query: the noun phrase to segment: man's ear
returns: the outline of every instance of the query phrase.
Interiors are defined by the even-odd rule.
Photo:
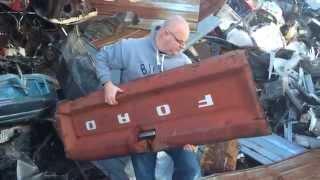
[[[160,28],[158,31],[158,32],[161,36],[164,32],[163,33],[164,29],[165,28]]]
[[[166,35],[170,34],[169,33],[169,31],[165,28],[163,28],[163,33]]]
[[[166,32],[164,28],[159,29],[159,33],[158,31],[159,35],[160,40],[161,39],[165,37],[166,33]]]

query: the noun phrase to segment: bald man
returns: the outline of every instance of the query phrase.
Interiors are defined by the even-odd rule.
[[[111,105],[117,105],[118,103],[116,98],[117,94],[123,92],[123,91],[111,81],[110,69],[117,69],[121,70],[120,84],[136,79],[148,76],[191,63],[190,59],[186,55],[182,53],[182,51],[189,36],[189,25],[182,16],[172,16],[160,27],[151,32],[149,36],[143,38],[135,39],[122,40],[110,46],[104,46],[96,56],[96,70],[99,79],[104,88],[105,96],[105,102]],[[194,151],[194,146],[190,145],[186,145],[182,148],[167,150],[166,153],[171,156],[174,163],[174,170],[173,179],[182,180],[194,180],[200,178],[200,166]],[[155,171],[156,157],[157,153],[145,153],[133,155],[131,157],[135,173],[137,180],[151,180],[155,179]]]

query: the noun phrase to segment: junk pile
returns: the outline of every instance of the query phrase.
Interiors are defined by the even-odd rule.
[[[202,165],[203,175],[252,167],[263,164],[268,165],[302,153],[309,149],[320,148],[320,122],[320,59],[319,55],[320,39],[320,2],[311,0],[221,0],[155,1],[151,0],[133,1],[102,1],[98,0],[84,1],[24,1],[20,0],[8,1],[0,1],[0,161],[0,179],[96,179],[106,179],[105,175],[90,163],[68,159],[65,155],[64,146],[57,132],[55,114],[57,101],[66,100],[78,101],[80,97],[85,96],[100,88],[95,72],[95,55],[99,48],[125,38],[143,37],[152,29],[163,22],[169,15],[178,14],[184,16],[190,24],[192,31],[184,52],[196,63],[206,59],[216,60],[212,56],[225,55],[235,50],[243,50],[250,66],[254,82],[252,86],[265,113],[272,135],[252,138],[247,138],[199,146],[198,150]],[[170,164],[170,159],[164,156],[158,158],[160,164]],[[115,82],[119,82],[119,71],[113,71],[112,77]],[[168,174],[157,174],[157,179],[170,179]],[[173,165],[161,168],[158,172],[173,172],[165,169]],[[232,91],[238,91],[235,87]]]
[[[240,49],[247,49],[252,58],[250,60],[253,70],[261,103],[263,105],[271,127],[273,132],[284,137],[291,142],[299,144],[309,148],[313,148],[320,147],[315,144],[310,144],[312,140],[316,140],[319,135],[318,128],[320,114],[319,113],[319,76],[317,72],[319,71],[319,39],[318,34],[320,26],[320,17],[318,11],[310,1],[256,1],[254,8],[247,8],[246,11],[240,10],[245,1],[229,1],[229,9],[231,7],[240,13],[236,18],[225,27],[221,27],[221,31],[225,36],[225,40]],[[220,46],[222,50],[225,47]],[[233,14],[238,15],[234,11]]]
[[[16,0],[18,1],[0,1],[0,107],[0,179],[38,180],[47,179],[98,179],[103,177],[103,174],[98,171],[89,163],[81,163],[69,160],[65,157],[62,144],[57,136],[53,126],[56,103],[68,94],[60,90],[63,84],[58,81],[57,75],[65,75],[57,73],[64,61],[59,62],[63,45],[65,46],[68,33],[73,29],[72,25],[66,27],[65,24],[79,22],[93,15],[96,10],[91,8],[88,2],[81,1],[80,4],[75,1],[46,1],[46,3],[38,1],[29,2]],[[57,21],[57,18],[60,22],[51,23]],[[76,53],[74,57],[78,58]],[[72,78],[66,78],[67,81]],[[83,173],[87,171],[90,173]]]
[[[208,45],[212,53],[210,54],[220,54],[237,49],[246,49],[250,56],[249,61],[251,65],[257,88],[258,95],[266,113],[267,118],[273,133],[271,136],[257,138],[239,139],[239,148],[238,165],[243,165],[247,167],[251,165],[275,163],[304,152],[308,149],[312,149],[319,148],[319,98],[319,65],[320,61],[319,56],[319,36],[318,34],[320,26],[319,2],[311,1],[265,1],[261,0],[253,1],[246,1],[242,0],[238,1],[229,0],[220,10],[217,15],[222,22],[216,30],[205,37],[205,41],[199,49],[198,53],[203,51],[204,44]],[[206,173],[221,172],[221,170],[212,168]],[[226,168],[225,170],[235,170]]]

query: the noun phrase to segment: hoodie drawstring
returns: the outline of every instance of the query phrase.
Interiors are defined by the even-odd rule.
[[[159,56],[159,50],[157,50],[156,55],[156,57],[157,65],[161,67],[160,70],[160,72],[163,72],[164,70],[164,62],[165,54],[161,54],[161,59],[159,58],[160,54]]]

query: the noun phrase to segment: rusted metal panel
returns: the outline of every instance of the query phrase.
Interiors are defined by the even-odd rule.
[[[139,29],[127,28],[122,32],[113,36],[112,36],[105,38],[96,40],[92,42],[97,48],[100,48],[106,45],[108,45],[114,43],[120,39],[131,38],[140,38],[145,36],[150,32],[145,30]]]
[[[211,14],[215,15],[221,8],[226,2],[226,0],[201,0],[200,3],[199,22],[200,21],[206,17]]]
[[[202,38],[214,29],[220,24],[220,22],[218,18],[213,16],[209,16],[198,23],[197,31],[191,33],[185,47],[185,49],[187,49],[194,45],[196,43]],[[150,32],[149,31],[141,29],[131,28],[126,28],[121,32],[112,36],[111,36],[97,40],[92,43],[97,47],[102,47],[103,45],[107,45],[115,42],[119,40],[119,39],[128,38],[139,38],[144,36],[148,34]]]
[[[272,165],[266,166],[261,166],[256,168],[252,168],[247,170],[238,171],[227,173],[220,174],[203,178],[206,180],[240,180],[238,179],[245,180],[280,180],[278,179],[285,180],[313,180],[320,179],[320,150],[314,150],[297,156],[281,162]]]
[[[191,24],[193,24],[192,27],[195,27],[195,25],[198,21],[200,4],[200,0],[185,0],[187,1],[175,0],[171,1],[167,0],[112,0],[105,1],[99,0],[90,0],[93,4],[93,6],[97,8],[99,15],[106,15],[111,16],[119,12],[130,11],[135,12],[139,16],[141,21],[138,27],[148,28],[153,24],[159,24],[169,17],[171,15],[180,15],[184,17]]]
[[[65,150],[69,158],[74,159],[90,160],[134,153],[157,151],[168,148],[179,147],[185,144],[202,144],[223,141],[237,138],[264,135],[269,133],[264,115],[256,96],[256,91],[246,53],[242,51],[237,51],[217,57],[213,57],[200,62],[171,70],[166,72],[127,83],[120,86],[126,92],[118,97],[119,106],[109,106],[104,103],[103,90],[98,91],[87,96],[73,101],[67,101],[59,104],[57,114],[57,126],[65,146]]]
[[[189,48],[196,43],[207,34],[217,27],[220,23],[220,22],[217,18],[213,16],[209,16],[198,23],[197,31],[191,33],[189,38],[186,44],[185,49]],[[119,39],[128,38],[139,38],[144,36],[148,34],[149,31],[141,29],[131,28],[126,28],[121,32],[112,36],[110,36],[106,38],[100,39],[92,43],[96,45],[96,47],[101,47],[115,42],[119,40]]]
[[[204,148],[204,151],[202,155],[201,162],[201,166],[202,172],[206,175],[210,175],[216,173],[222,172],[233,171],[236,169],[237,160],[238,152],[238,147],[239,145],[237,140],[229,140],[231,141],[227,141],[208,145]]]
[[[165,0],[158,1],[152,0],[141,0],[135,1],[131,0],[111,0],[107,1],[97,0],[90,0],[94,5],[94,6],[98,8],[99,14],[109,15],[113,15],[118,12],[129,11],[134,11],[140,16],[147,19],[162,19],[172,14],[179,14],[188,18],[194,22],[194,20],[201,20],[211,14],[215,15],[219,10],[226,2],[226,0],[189,0],[185,1],[175,0],[171,1]]]

